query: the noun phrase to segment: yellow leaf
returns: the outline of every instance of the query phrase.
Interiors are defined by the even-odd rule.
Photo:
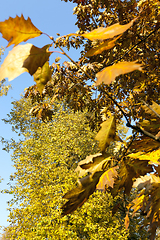
[[[95,191],[97,183],[98,183],[99,179],[103,172],[101,171],[102,172],[97,172],[84,177],[78,180],[78,186],[75,188],[66,193],[63,197],[63,198],[68,199],[68,202],[67,202],[61,207],[62,211],[62,216],[64,216],[74,211],[79,207],[83,205],[87,200],[91,194]]]
[[[112,187],[113,189],[114,179],[116,176],[117,178],[117,173],[116,169],[120,168],[117,166],[114,167],[109,169],[105,172],[103,174],[100,178],[98,183],[96,187],[97,189],[101,189],[105,190],[107,184],[107,187]]]
[[[109,153],[98,153],[96,154],[85,157],[87,158],[79,162],[77,167],[75,171],[78,172],[79,172],[79,177],[83,176],[84,175],[89,172],[92,173],[97,172],[95,171],[100,171],[104,170],[104,166],[108,163],[107,162],[111,160],[110,155]]]
[[[111,38],[113,38],[113,37],[123,33],[124,32],[132,26],[134,22],[137,18],[134,19],[127,24],[123,25],[121,25],[118,23],[112,25],[106,28],[101,27],[94,30],[88,33],[87,33],[80,35],[84,37],[87,38],[92,41],[95,40],[103,40]]]
[[[106,50],[108,50],[114,47],[115,45],[115,41],[122,36],[118,36],[118,37],[111,41],[108,41],[100,44],[98,47],[90,49],[85,55],[84,57],[88,57],[99,54]]]
[[[40,93],[41,95],[42,93],[42,92],[45,86],[50,79],[51,77],[51,70],[49,66],[49,62],[47,61],[43,66],[38,68],[36,72],[34,74],[34,80],[36,83],[38,89]]]
[[[156,164],[160,165],[160,149],[156,150],[151,152],[149,152],[145,154],[144,152],[140,152],[134,153],[128,155],[129,157],[134,158],[141,160],[149,160],[149,164]]]
[[[4,79],[4,78],[8,78],[10,82],[12,80],[24,72],[28,72],[28,70],[27,69],[23,67],[23,63],[25,59],[29,56],[30,52],[30,48],[31,49],[33,45],[28,43],[29,44],[21,45],[20,45],[14,48],[10,51],[8,55],[5,59],[3,63],[0,68],[0,81]]]
[[[102,82],[106,84],[109,84],[113,82],[117,76],[131,72],[135,70],[137,70],[141,71],[142,69],[141,64],[136,63],[136,61],[132,62],[120,62],[111,66],[107,67],[101,71],[96,74],[97,80],[95,84],[97,86],[101,84]]]
[[[15,46],[24,41],[25,42],[29,39],[40,36],[42,33],[41,31],[34,26],[29,17],[27,18],[29,19],[25,20],[22,14],[21,17],[16,16],[15,18],[9,17],[9,19],[4,21],[5,22],[0,22],[0,32],[2,33],[2,37],[8,41],[9,42],[7,46],[8,47],[13,44],[15,45]]]
[[[154,111],[158,114],[160,115],[160,104],[159,106],[156,102],[152,101],[152,105],[148,105],[154,110],[152,111],[151,109],[145,105],[142,105],[142,107],[145,112],[145,113],[149,114],[153,117],[156,117],[156,115],[153,111]]]
[[[101,125],[101,129],[100,130],[97,134],[95,138],[98,142],[99,140],[99,146],[102,152],[106,150],[105,149],[110,145],[110,142],[114,140],[115,136],[116,126],[115,117],[113,116],[111,116],[108,120],[104,121]]]

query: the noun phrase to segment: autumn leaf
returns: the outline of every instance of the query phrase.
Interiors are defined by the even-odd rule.
[[[129,219],[128,212],[125,217],[125,226],[126,230],[127,230],[129,226],[129,221],[130,223]]]
[[[103,82],[105,84],[110,84],[114,81],[116,77],[122,74],[125,74],[133,71],[136,70],[142,71],[142,65],[135,62],[120,62],[111,66],[107,67],[101,71],[96,74],[97,80],[95,84],[95,86],[97,86],[101,84]]]
[[[25,20],[22,14],[21,17],[16,16],[15,18],[9,17],[9,19],[4,21],[5,22],[0,22],[0,32],[2,33],[2,37],[8,41],[9,42],[7,46],[8,47],[13,44],[15,45],[15,46],[24,41],[25,42],[29,39],[37,37],[41,35],[42,33],[41,31],[34,26],[29,17],[27,18],[29,19]]]
[[[160,183],[160,177],[153,175],[155,174],[152,174],[148,175],[142,176],[139,178],[137,178],[133,185],[134,188],[136,188],[137,186],[138,190],[142,190],[143,188],[147,188],[147,192],[151,187],[151,184],[154,183]]]
[[[98,183],[99,179],[103,172],[103,171],[101,172],[97,172],[93,174],[91,174],[83,178],[79,179],[78,184],[79,185],[75,188],[66,193],[63,197],[64,198],[68,200],[61,208],[62,210],[62,216],[64,216],[76,210],[76,209],[84,204],[92,193],[95,191],[97,183]]]
[[[132,26],[134,22],[137,18],[134,19],[127,24],[123,25],[121,25],[118,23],[112,25],[106,28],[101,27],[93,30],[94,31],[88,32],[90,33],[85,33],[80,36],[83,36],[85,38],[87,38],[92,41],[95,40],[103,40],[111,38],[113,38],[113,37],[123,33],[124,32]]]
[[[50,44],[48,44],[41,48],[39,48],[33,45],[32,46],[30,50],[30,53],[23,63],[23,67],[27,69],[30,74],[31,75],[32,75],[37,71],[38,67],[42,67],[47,60],[48,62],[49,57],[51,54],[52,53],[48,51],[48,50],[50,46]]]
[[[148,160],[149,162],[149,164],[155,164],[160,165],[160,149],[146,153],[142,152],[133,153],[128,155],[129,157],[141,160]]]
[[[130,148],[134,150],[134,152],[140,152],[144,151],[147,152],[151,152],[152,150],[156,150],[160,147],[160,143],[159,142],[145,136],[142,136],[141,139],[138,139],[133,142]]]
[[[136,198],[129,204],[128,209],[132,209],[133,215],[134,216],[137,211],[141,210],[147,217],[145,220],[145,225],[150,225],[150,229],[151,237],[150,239],[155,239],[154,237],[157,227],[154,226],[157,225],[159,221],[160,211],[160,177],[153,174],[149,174],[151,175],[146,175],[143,177],[138,178],[135,182],[133,186],[138,188],[140,192]]]
[[[117,195],[117,192],[123,188],[124,188],[124,191],[128,196],[130,192],[133,185],[133,182],[134,178],[137,178],[153,171],[153,169],[151,165],[149,165],[147,159],[146,161],[142,161],[135,159],[127,159],[127,161],[121,161],[121,167],[119,172],[118,177],[115,181],[114,186],[115,187],[111,189],[111,193],[115,196]]]
[[[8,78],[10,82],[12,80],[24,72],[28,72],[28,70],[27,69],[23,67],[23,63],[27,57],[28,57],[30,53],[30,49],[31,49],[33,45],[28,43],[29,44],[21,45],[17,46],[10,51],[8,55],[5,59],[0,68],[0,80],[1,82],[4,78]]]
[[[120,168],[118,166],[114,166],[116,167],[111,168],[104,172],[102,176],[100,178],[98,183],[96,187],[98,189],[105,190],[106,186],[108,187],[112,187],[113,189],[114,182],[114,178],[117,177],[118,174],[116,169]]]
[[[48,59],[50,55],[50,53],[46,51],[48,49],[48,45],[47,45],[42,48],[38,48],[33,45],[28,43],[29,44],[21,45],[17,46],[11,50],[6,58],[0,68],[0,81],[4,79],[4,78],[8,78],[10,82],[12,80],[24,72],[28,72],[32,75],[34,73],[35,73],[39,66],[41,68]]]
[[[41,95],[42,93],[42,92],[47,82],[50,80],[51,76],[51,70],[49,66],[49,62],[47,60],[43,66],[38,68],[36,72],[34,74],[34,80],[36,83],[38,89],[40,93]]]
[[[75,171],[78,172],[79,172],[79,177],[83,176],[84,175],[89,172],[92,173],[97,172],[95,171],[100,171],[104,170],[103,166],[105,162],[106,163],[111,160],[110,155],[109,153],[98,153],[96,154],[85,157],[87,158],[79,162],[77,167]]]
[[[148,108],[146,105],[142,105],[142,109],[144,110],[147,115],[148,113],[151,117],[155,118],[157,115],[153,112],[155,112],[160,115],[160,105],[153,101],[152,102],[151,106],[150,104]]]
[[[114,40],[101,43],[98,47],[90,49],[85,55],[84,57],[89,57],[94,55],[101,54],[103,51],[108,50],[114,47],[115,45],[115,41],[121,37],[121,35],[116,38]]]
[[[97,134],[95,138],[95,140],[99,141],[99,148],[100,148],[102,152],[104,152],[106,148],[110,145],[110,142],[114,140],[115,136],[116,126],[115,118],[116,117],[112,116],[110,118],[105,121],[101,124],[101,128],[99,132]]]

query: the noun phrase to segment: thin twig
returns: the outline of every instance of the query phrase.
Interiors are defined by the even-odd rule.
[[[114,60],[111,64],[111,65],[115,63],[115,61],[117,62],[123,59],[125,56],[126,55],[136,47],[143,42],[148,38],[160,28],[160,26],[155,29],[150,33],[146,36],[133,46],[127,51],[125,52],[123,56],[116,60]]]

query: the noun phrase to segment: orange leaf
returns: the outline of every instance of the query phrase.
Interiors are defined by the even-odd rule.
[[[105,172],[103,174],[100,178],[98,183],[96,187],[97,189],[101,189],[105,190],[106,184],[107,186],[108,187],[112,187],[113,189],[114,179],[116,176],[117,178],[117,173],[116,169],[120,168],[117,166],[112,168],[111,168]]]
[[[29,39],[40,36],[42,33],[41,31],[34,26],[29,17],[27,18],[29,19],[25,20],[22,14],[21,17],[17,16],[15,18],[9,17],[9,19],[4,21],[5,22],[0,22],[0,32],[2,33],[2,37],[8,41],[9,42],[7,46],[8,47],[13,44],[15,45],[15,46],[24,41],[25,42]]]
[[[125,219],[125,226],[126,230],[127,230],[129,226],[129,221],[130,223],[128,214],[127,212]]]
[[[97,80],[95,84],[95,86],[97,86],[101,84],[102,82],[106,84],[109,84],[113,82],[117,76],[122,75],[120,74],[125,74],[133,71],[136,70],[142,71],[142,65],[137,63],[135,62],[137,61],[132,61],[134,62],[120,62],[111,66],[107,67],[101,71],[96,74]]]
[[[113,38],[113,37],[123,33],[124,32],[132,26],[134,22],[137,18],[134,19],[127,24],[123,25],[121,25],[118,23],[112,25],[106,28],[101,27],[93,30],[94,31],[88,32],[90,33],[85,33],[80,36],[82,36],[86,38],[87,38],[92,41],[95,40],[103,40],[111,38]]]
[[[115,42],[119,37],[120,39],[121,35],[119,36],[113,40],[111,41],[104,42],[97,47],[95,48],[90,49],[85,55],[84,57],[89,57],[94,55],[101,54],[103,51],[108,50],[114,47],[115,46]]]

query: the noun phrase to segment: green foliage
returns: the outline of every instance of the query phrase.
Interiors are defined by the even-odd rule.
[[[112,213],[111,208],[113,205],[113,200],[111,196],[97,191],[89,200],[83,208],[76,211],[75,215],[66,216],[61,219],[61,206],[64,201],[61,196],[74,185],[78,174],[74,170],[78,162],[91,152],[97,151],[97,147],[94,138],[95,133],[90,131],[88,124],[85,124],[85,117],[86,113],[74,113],[61,103],[57,103],[53,104],[54,114],[52,121],[44,123],[27,114],[28,110],[31,106],[31,101],[22,99],[20,101],[14,102],[13,109],[10,114],[7,122],[12,124],[16,131],[21,134],[21,139],[18,143],[13,141],[9,147],[14,149],[12,160],[14,163],[15,173],[11,178],[13,181],[10,191],[13,195],[13,199],[9,202],[10,214],[9,219],[11,226],[7,228],[13,239],[17,237],[20,239],[76,239],[95,239],[99,237],[107,239],[127,239],[128,233],[125,229],[123,221],[118,212],[112,219]]]

